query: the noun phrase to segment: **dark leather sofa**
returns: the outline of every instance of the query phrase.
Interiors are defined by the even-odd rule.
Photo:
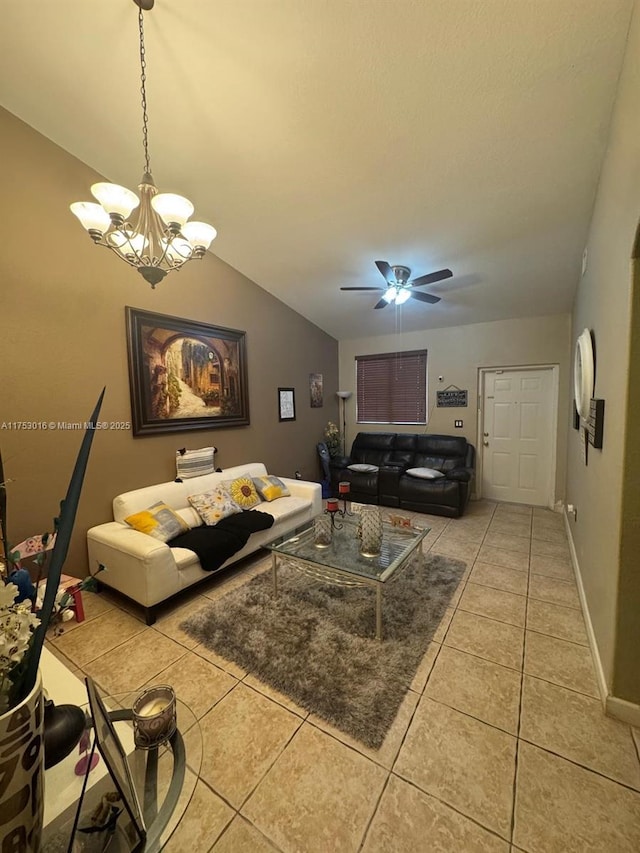
[[[360,433],[355,437],[349,457],[333,457],[330,463],[331,491],[334,496],[338,496],[338,482],[350,482],[350,499],[361,503],[381,505],[451,517],[461,516],[469,500],[474,474],[475,448],[462,437],[427,434],[385,433]],[[436,479],[423,479],[405,473],[414,468],[433,468],[445,475]],[[376,466],[376,471],[354,471],[347,466],[361,464]]]

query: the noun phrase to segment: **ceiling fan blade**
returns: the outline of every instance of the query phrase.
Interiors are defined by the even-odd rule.
[[[340,290],[345,291],[382,291],[386,288],[369,287],[341,287]]]
[[[409,283],[411,287],[420,286],[435,283],[453,276],[451,269],[444,269],[442,270],[420,276],[414,279]]]
[[[374,308],[376,309],[380,309],[386,307],[389,303],[383,298],[382,298],[375,304]]]
[[[419,291],[412,291],[410,295],[412,299],[413,298],[423,302],[432,303],[436,303],[442,300],[441,298],[427,293],[423,293]]]
[[[375,264],[380,272],[387,282],[391,285],[395,284],[396,282],[395,276],[392,269],[389,264],[385,261],[375,261]]]

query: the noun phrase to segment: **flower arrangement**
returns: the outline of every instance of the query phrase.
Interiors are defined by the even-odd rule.
[[[14,680],[12,676],[18,671],[25,655],[31,643],[33,633],[39,622],[38,618],[31,610],[31,605],[29,601],[16,602],[19,592],[18,588],[14,583],[0,584],[0,714],[5,712],[10,707],[12,690],[14,686]]]
[[[332,458],[340,455],[341,445],[340,431],[337,425],[329,420],[324,431],[325,440],[329,453]]]
[[[5,705],[0,712],[11,709],[22,702],[33,689],[36,683],[41,652],[46,632],[56,605],[63,565],[66,559],[94,433],[90,425],[84,435],[65,498],[61,503],[59,518],[54,523],[56,530],[41,610],[32,613],[32,592],[18,589],[18,583],[0,581],[0,675],[1,679],[0,700]],[[0,565],[6,561],[8,567],[14,567],[11,559],[13,554],[7,534],[6,487],[1,455],[0,457]],[[105,390],[104,388],[88,421],[91,425],[97,423]],[[12,577],[20,578],[22,571],[28,575],[25,568],[13,571]],[[48,538],[44,543],[44,551],[49,543]]]

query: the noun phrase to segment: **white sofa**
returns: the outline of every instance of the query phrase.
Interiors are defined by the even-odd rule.
[[[172,548],[147,534],[138,532],[124,523],[124,517],[147,508],[158,501],[163,501],[180,514],[192,528],[202,523],[188,501],[187,496],[204,492],[225,481],[241,476],[259,477],[268,474],[263,463],[249,463],[214,473],[177,482],[161,483],[118,495],[113,502],[114,521],[94,526],[87,532],[89,565],[93,573],[101,563],[107,570],[99,575],[101,583],[117,590],[144,607],[147,624],[153,624],[157,605],[192,585],[212,576],[213,572],[204,572],[194,551],[183,548]],[[271,528],[251,534],[248,543],[220,567],[219,571],[235,563],[274,539],[311,519],[322,511],[321,484],[281,477],[291,495],[260,504],[255,508],[274,516],[274,524]]]

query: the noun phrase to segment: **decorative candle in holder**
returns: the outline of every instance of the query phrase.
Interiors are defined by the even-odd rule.
[[[347,515],[351,516],[354,514],[347,509],[347,501],[349,497],[350,489],[350,483],[347,481],[342,481],[338,483],[339,498],[343,503],[342,509],[338,510],[339,514],[343,517]]]
[[[159,685],[144,690],[135,700],[132,707],[134,730],[134,740],[136,747],[146,749],[155,748],[171,738],[175,732],[177,727],[176,712],[176,695],[172,687],[168,685]]]
[[[314,521],[314,543],[317,548],[326,548],[331,544],[332,536],[332,526],[331,522],[332,518],[325,515],[319,515]]]
[[[330,516],[331,529],[342,529],[342,525],[336,522],[335,518],[336,514],[342,514],[339,509],[339,504],[337,498],[328,498],[326,504],[326,508],[325,513]]]

